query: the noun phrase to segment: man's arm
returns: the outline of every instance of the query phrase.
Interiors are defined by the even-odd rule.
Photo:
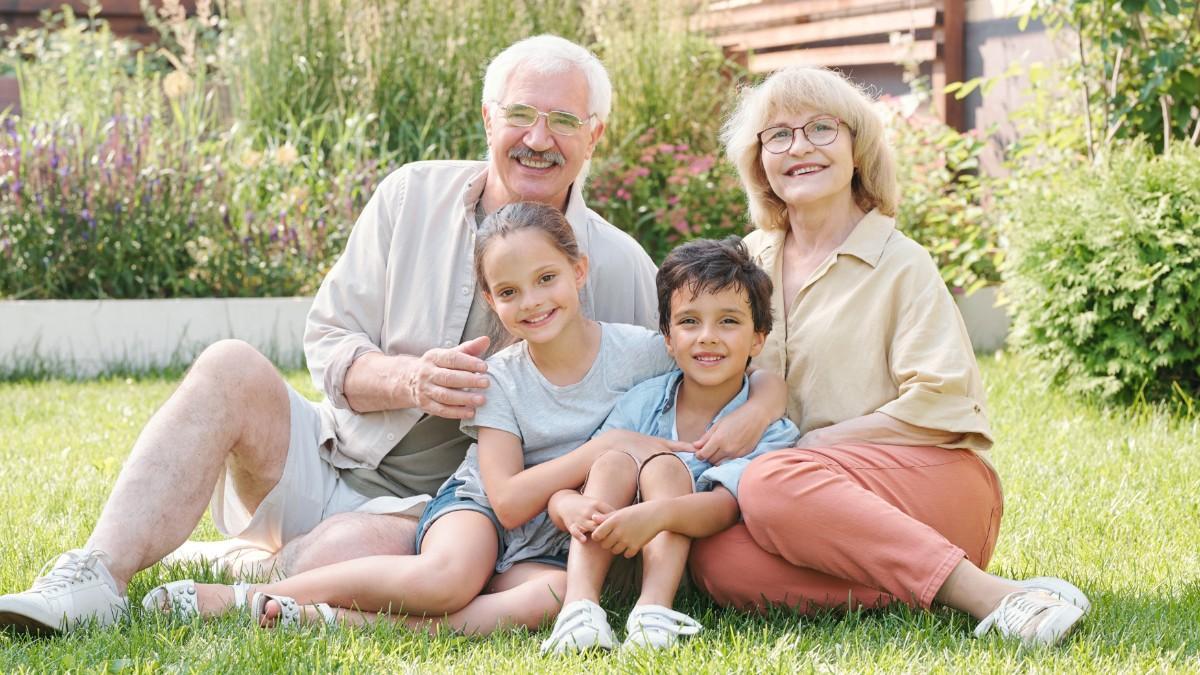
[[[403,355],[387,355],[377,352],[363,354],[353,362],[346,374],[343,386],[345,397],[351,409],[362,412],[407,408],[419,408],[427,413],[450,419],[465,419],[473,417],[475,408],[483,404],[484,394],[463,390],[470,389],[478,390],[487,388],[486,364],[480,357],[489,345],[489,337],[483,336],[449,349],[434,348],[421,356]]]
[[[866,415],[846,420],[823,428],[811,430],[799,440],[796,447],[827,447],[843,443],[870,443],[912,446],[936,446],[958,442],[964,434],[920,427],[909,424],[881,412],[874,412]]]

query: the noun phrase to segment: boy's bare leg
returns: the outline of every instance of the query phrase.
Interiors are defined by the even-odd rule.
[[[687,536],[663,530],[642,548],[643,577],[642,590],[636,604],[642,606],[651,604],[672,607],[685,568],[691,541]],[[644,464],[638,479],[643,503],[691,494],[693,490],[692,476],[683,462],[673,456],[659,455],[652,458]]]
[[[636,494],[638,468],[636,460],[624,452],[611,451],[603,454],[595,461],[589,473],[583,494],[599,499],[616,508],[628,505],[632,502]],[[599,603],[600,592],[613,558],[611,553],[589,538],[586,544],[572,538],[569,548],[566,593],[563,601],[564,605],[584,599]]]

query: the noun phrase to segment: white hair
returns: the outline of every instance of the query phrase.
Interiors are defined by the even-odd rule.
[[[499,53],[489,64],[486,70],[482,94],[483,104],[503,100],[506,88],[513,72],[518,68],[527,68],[540,75],[551,75],[564,72],[573,67],[579,69],[585,76],[588,84],[589,96],[587,114],[595,114],[598,120],[603,123],[607,121],[612,106],[612,85],[606,69],[596,56],[582,46],[555,35],[543,34],[518,41]]]

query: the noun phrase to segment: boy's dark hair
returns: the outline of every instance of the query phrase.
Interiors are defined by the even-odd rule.
[[[772,283],[768,275],[753,261],[740,237],[732,235],[722,240],[702,239],[692,241],[677,247],[668,254],[657,274],[657,289],[661,332],[665,335],[670,333],[671,299],[674,291],[687,287],[694,297],[703,292],[713,293],[732,288],[745,291],[748,297],[755,333],[768,334],[772,326],[771,301]]]

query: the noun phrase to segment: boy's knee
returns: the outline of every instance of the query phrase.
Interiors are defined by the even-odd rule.
[[[632,485],[638,474],[638,465],[637,460],[627,453],[620,451],[606,451],[597,458],[591,468],[588,478],[589,483],[594,480],[601,480],[610,484],[614,482],[626,482]]]
[[[692,482],[691,472],[678,456],[671,454],[660,454],[652,457],[643,464],[638,476],[639,488],[643,491],[668,488],[677,491],[690,491]]]

